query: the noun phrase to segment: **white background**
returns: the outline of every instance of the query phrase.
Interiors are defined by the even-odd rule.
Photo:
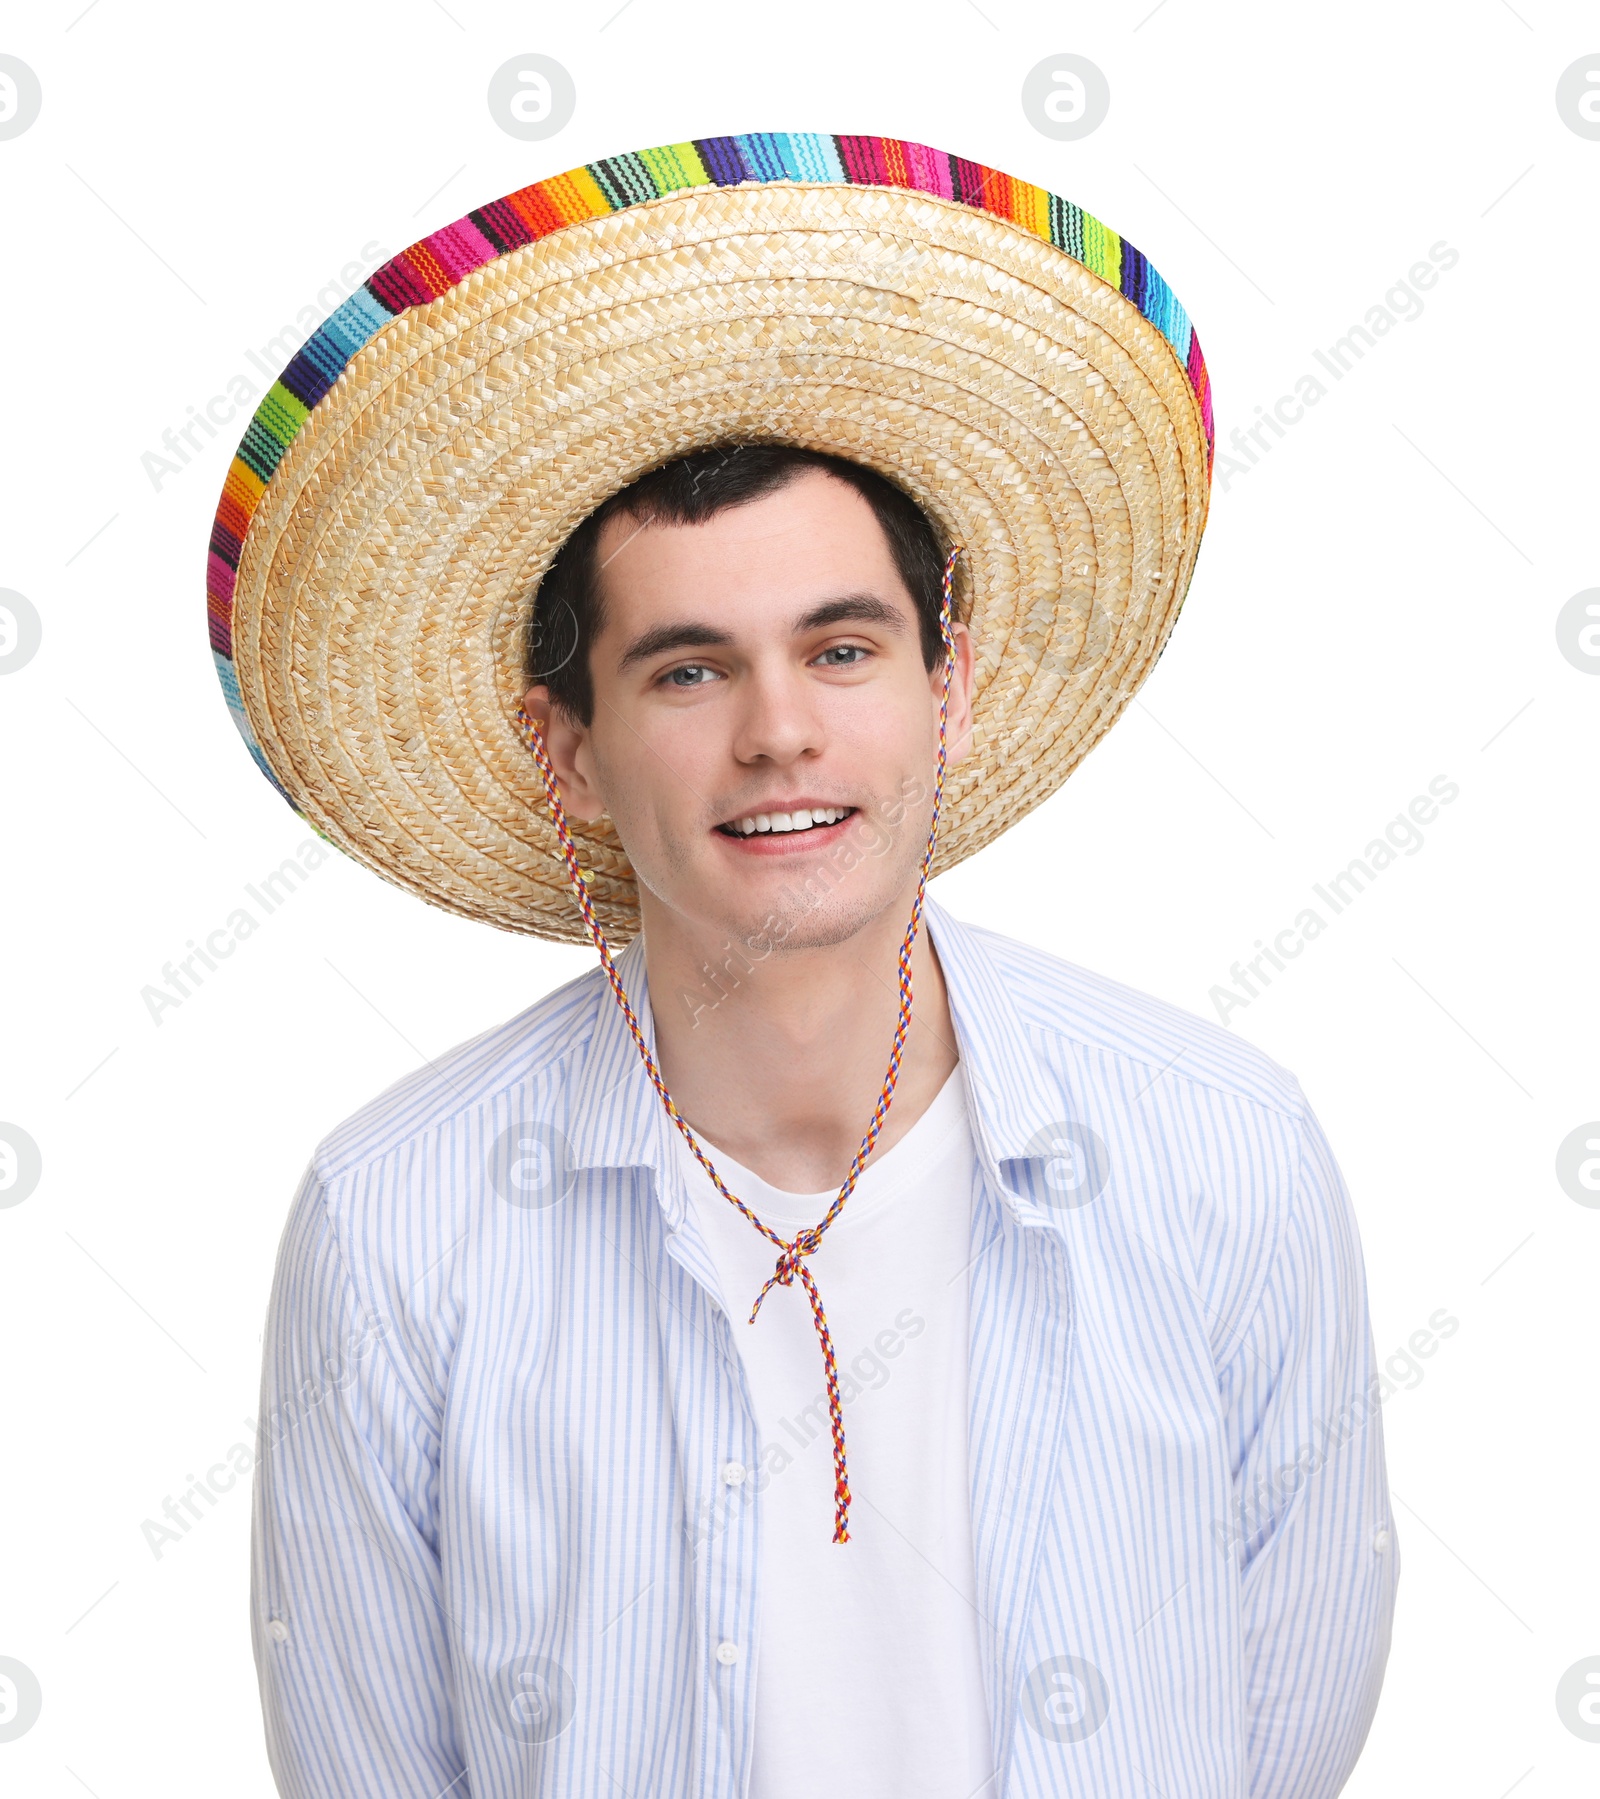
[[[497,195],[598,156],[703,134],[789,129],[893,134],[961,152],[1073,198],[1148,254],[1194,318],[1213,376],[1220,453],[1442,239],[1460,262],[1251,469],[1222,478],[1185,611],[1156,674],[1063,791],[935,890],[955,910],[1214,1019],[1212,992],[1441,774],[1460,796],[1230,1024],[1300,1076],[1357,1204],[1381,1356],[1446,1307],[1460,1326],[1383,1410],[1404,1566],[1393,1650],[1379,1716],[1349,1793],[1540,1799],[1594,1792],[1600,1756],[1556,1715],[1561,1673],[1600,1650],[1594,1318],[1600,1218],[1557,1184],[1556,1146],[1600,1111],[1594,1039],[1595,679],[1558,653],[1556,613],[1595,581],[1595,217],[1600,151],[1557,117],[1557,77],[1600,42],[1593,8],[1529,0],[1320,8],[1119,0],[1076,18],[1007,0],[771,8],[642,0],[545,11],[470,0],[187,7],[67,0],[7,9],[0,45],[38,72],[44,109],[26,134],[0,144],[5,400],[0,577],[43,615],[42,650],[0,683],[7,909],[1,1114],[38,1140],[44,1178],[0,1219],[0,1391],[3,1395],[0,1646],[42,1681],[40,1722],[0,1751],[0,1786],[21,1796],[271,1795],[247,1627],[249,1493],[243,1481],[157,1559],[142,1524],[250,1433],[267,1291],[288,1199],[317,1139],[385,1085],[588,965],[589,955],[452,919],[335,855],[197,993],[154,1023],[140,994],[309,834],[252,767],[218,693],[204,631],[204,543],[241,418],[157,489],[140,458],[251,365],[244,352],[276,336],[371,241],[390,253]],[[547,143],[519,143],[496,126],[484,97],[493,70],[530,50],[558,58],[578,85],[573,122]],[[1052,142],[1023,116],[1023,76],[1065,50],[1093,58],[1112,85],[1108,119],[1082,142]]]

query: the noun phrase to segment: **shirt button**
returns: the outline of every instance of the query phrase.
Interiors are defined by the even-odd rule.
[[[715,1652],[717,1661],[724,1665],[731,1665],[739,1660],[740,1652],[738,1644],[734,1642],[726,1640],[718,1644]]]
[[[1372,1540],[1372,1546],[1375,1553],[1381,1555],[1387,1552],[1391,1543],[1391,1536],[1387,1529],[1380,1528],[1374,1534]]]
[[[269,1633],[274,1640],[281,1643],[288,1640],[290,1633],[288,1625],[280,1618],[275,1617],[269,1620],[268,1627]]]
[[[721,1472],[723,1481],[730,1486],[736,1486],[742,1484],[747,1477],[747,1469],[739,1463],[730,1461],[724,1465]]]

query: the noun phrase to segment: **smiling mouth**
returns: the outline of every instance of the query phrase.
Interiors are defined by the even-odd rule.
[[[736,839],[761,834],[802,834],[842,823],[855,816],[856,807],[800,807],[791,811],[758,812],[742,816],[714,827],[722,834]]]

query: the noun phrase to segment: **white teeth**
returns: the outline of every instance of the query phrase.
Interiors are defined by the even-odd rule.
[[[835,824],[845,817],[847,809],[834,807],[796,808],[788,813],[757,814],[733,820],[730,828],[744,836],[762,832],[775,832],[782,833],[807,830],[815,826]]]

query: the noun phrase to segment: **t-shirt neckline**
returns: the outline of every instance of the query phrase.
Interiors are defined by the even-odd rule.
[[[965,1120],[967,1107],[960,1061],[910,1130],[864,1169],[838,1223],[884,1205],[925,1174],[929,1167],[945,1152]],[[700,1144],[730,1191],[766,1222],[798,1227],[819,1222],[838,1195],[837,1185],[815,1193],[798,1193],[772,1186],[703,1137]],[[680,1136],[674,1133],[687,1165],[704,1190],[715,1191]],[[726,1201],[717,1193],[715,1198],[726,1208]]]

